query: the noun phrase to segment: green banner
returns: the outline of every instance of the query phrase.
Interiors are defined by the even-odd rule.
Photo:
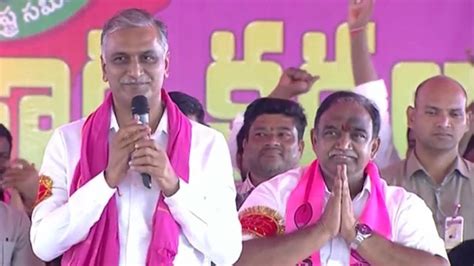
[[[0,2],[0,41],[12,40],[32,36],[52,28],[67,20],[87,4],[88,0],[16,0],[4,0]]]

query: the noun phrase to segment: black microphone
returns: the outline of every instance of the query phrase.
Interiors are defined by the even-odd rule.
[[[148,102],[146,97],[142,95],[137,95],[132,99],[131,108],[133,117],[138,116],[139,123],[148,125],[149,121],[149,107]],[[150,189],[151,189],[151,177],[149,174],[145,173],[141,173],[142,179],[144,186]]]

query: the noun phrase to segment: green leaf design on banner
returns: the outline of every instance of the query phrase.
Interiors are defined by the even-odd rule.
[[[86,5],[89,0],[0,0],[0,41],[4,41],[18,39],[38,34],[54,27],[62,23],[79,11],[82,7]]]

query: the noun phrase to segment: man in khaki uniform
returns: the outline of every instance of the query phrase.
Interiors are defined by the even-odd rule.
[[[467,95],[465,89],[456,81],[445,76],[435,76],[421,83],[416,90],[414,106],[407,109],[408,123],[415,136],[416,142],[415,148],[410,152],[405,160],[389,166],[382,170],[382,177],[386,179],[389,184],[401,186],[423,198],[431,210],[437,226],[438,232],[445,241],[446,249],[450,249],[464,240],[474,239],[474,164],[462,158],[459,154],[459,143],[463,135],[469,128],[470,113],[466,112]]]
[[[1,201],[0,202],[0,265],[5,266],[22,266],[29,265],[27,266],[45,265],[38,258],[34,256],[29,238],[30,222],[26,214],[25,213],[10,206]]]

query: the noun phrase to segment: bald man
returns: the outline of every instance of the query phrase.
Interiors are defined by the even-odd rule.
[[[401,186],[423,198],[428,206],[432,211],[440,236],[445,240],[446,249],[450,249],[462,242],[463,240],[474,239],[474,164],[462,158],[459,154],[459,143],[463,135],[469,130],[470,113],[466,112],[467,97],[465,89],[456,81],[445,76],[436,76],[426,80],[419,85],[415,93],[415,104],[407,109],[408,124],[414,134],[416,142],[415,146],[406,159],[382,170],[382,175],[389,184]]]

